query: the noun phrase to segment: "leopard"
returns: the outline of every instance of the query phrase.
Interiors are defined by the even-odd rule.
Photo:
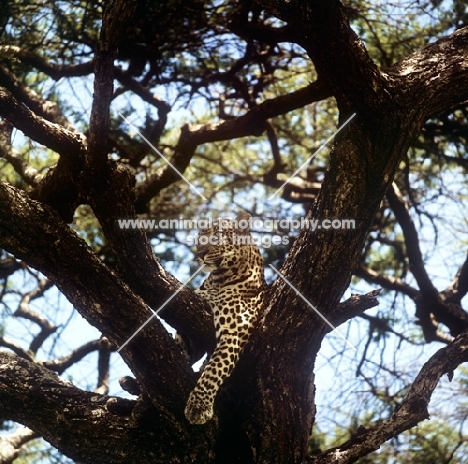
[[[219,219],[212,223],[211,227],[200,231],[197,238],[196,261],[210,274],[196,291],[208,304],[212,312],[217,344],[194,388],[189,395],[185,410],[185,416],[191,424],[203,424],[212,419],[214,414],[214,401],[220,388],[233,371],[256,325],[263,302],[266,288],[263,259],[259,249],[250,233],[250,213],[243,212],[234,219]]]

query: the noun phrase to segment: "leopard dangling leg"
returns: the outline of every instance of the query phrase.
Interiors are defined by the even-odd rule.
[[[246,341],[240,339],[237,333],[225,333],[221,334],[218,345],[208,363],[197,383],[194,389],[190,394],[185,410],[185,414],[190,423],[195,424],[204,424],[213,417],[213,405],[216,394],[225,379],[230,375],[238,360],[241,352],[246,343]]]

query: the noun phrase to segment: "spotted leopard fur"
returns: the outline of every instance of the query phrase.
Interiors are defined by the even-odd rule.
[[[256,322],[258,311],[262,304],[265,285],[263,270],[263,261],[258,248],[252,240],[248,227],[249,214],[243,213],[234,221],[222,219],[215,222],[211,228],[201,231],[198,237],[198,245],[195,259],[211,273],[197,291],[208,303],[212,310],[217,340],[217,346],[189,398],[185,410],[186,417],[193,424],[203,424],[213,417],[213,402],[220,387],[233,370],[247,342]]]

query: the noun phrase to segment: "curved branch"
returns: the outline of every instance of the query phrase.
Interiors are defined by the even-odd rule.
[[[39,285],[33,290],[23,295],[18,307],[18,308],[13,315],[16,317],[21,317],[30,320],[38,325],[42,329],[34,338],[29,347],[29,351],[35,354],[47,338],[56,331],[58,327],[51,323],[44,317],[40,314],[30,309],[29,304],[31,300],[41,297],[47,289],[51,288],[54,284],[49,280],[39,280]]]
[[[268,119],[282,115],[316,101],[320,101],[332,95],[330,87],[325,81],[317,80],[307,86],[288,94],[264,101],[250,110],[244,115],[218,123],[195,126],[190,126],[188,130],[188,136],[191,142],[197,145],[204,143],[226,140],[251,135],[258,135],[264,132],[266,129],[264,122]]]
[[[440,294],[433,284],[426,271],[424,262],[420,248],[418,234],[409,212],[408,208],[397,186],[393,184],[387,191],[387,199],[403,232],[409,263],[409,267],[419,286],[420,292],[412,297],[416,304],[416,313],[427,341],[442,340],[447,341],[447,337],[438,332],[437,321],[446,325],[450,330],[453,336],[457,335],[468,326],[468,315],[459,304],[443,301],[443,293]]]
[[[304,47],[314,64],[319,78],[327,82],[341,109],[360,109],[361,117],[369,110],[374,114],[378,114],[378,107],[384,97],[389,97],[381,92],[387,86],[384,78],[368,54],[361,40],[350,26],[346,9],[339,0],[329,0],[325,2],[318,0],[301,0],[294,2],[283,0],[255,0],[269,11],[288,22],[294,35],[295,41]]]
[[[154,94],[146,87],[134,79],[128,74],[118,67],[114,67],[113,72],[116,79],[126,88],[133,92],[145,101],[156,107],[159,113],[159,117],[161,122],[162,128],[165,126],[165,122],[167,118],[167,115],[171,109],[170,105],[155,94]]]
[[[395,215],[395,217],[403,231],[409,263],[409,268],[416,280],[421,291],[427,295],[436,296],[437,290],[434,286],[426,271],[422,254],[419,244],[419,239],[417,231],[409,212],[408,206],[404,200],[400,191],[394,182],[389,188],[387,192],[387,198],[390,206]]]
[[[386,275],[382,275],[367,267],[362,264],[355,270],[354,274],[358,277],[362,278],[369,283],[372,283],[383,287],[388,290],[392,290],[403,293],[413,299],[419,295],[419,291],[400,279],[396,277]]]
[[[0,123],[0,156],[4,158],[12,165],[14,169],[28,185],[36,187],[43,177],[37,170],[30,165],[28,163],[24,158],[11,144],[11,138],[13,126],[7,120],[2,120]]]
[[[220,123],[194,126],[187,125],[182,128],[180,137],[170,162],[181,172],[184,172],[194,154],[197,146],[207,143],[233,139],[250,135],[260,135],[267,129],[266,123],[267,119],[284,114],[313,102],[323,100],[331,95],[329,87],[323,81],[317,81],[303,88],[285,95],[265,101],[250,110],[242,116],[219,122]],[[165,165],[146,181],[137,187],[137,199],[136,203],[137,211],[141,211],[145,209],[147,203],[160,191],[180,178],[171,166]]]
[[[4,259],[0,259],[0,279],[6,279],[15,272],[20,269],[25,267],[25,265],[12,257],[7,257]]]
[[[416,425],[421,421],[429,418],[427,408],[433,392],[442,376],[447,373],[451,377],[455,369],[462,363],[468,361],[468,329],[455,339],[452,343],[436,352],[425,364],[414,381],[408,393],[400,405],[389,419],[384,420],[372,427],[368,428],[361,427],[359,434],[337,448],[324,452],[321,456],[310,458],[304,462],[308,464],[346,464],[356,462],[358,458],[378,449],[381,444]]]
[[[32,200],[24,193],[0,181],[0,246],[15,256],[21,259],[50,278],[89,323],[98,328],[111,342],[115,347],[119,347],[152,315],[146,305],[119,276],[112,271],[90,250],[82,239],[49,208]],[[176,349],[174,341],[157,319],[153,318],[150,325],[144,328],[132,342],[122,349],[121,354],[136,376],[147,389],[147,394],[163,408],[183,413],[183,405],[188,394],[193,375],[180,350]]]
[[[82,359],[87,355],[92,352],[98,350],[100,345],[100,340],[95,340],[87,343],[74,350],[67,355],[57,360],[47,361],[43,361],[42,364],[45,367],[55,372],[60,375],[67,369]]]
[[[8,339],[4,337],[0,337],[0,346],[2,346],[6,348],[8,348],[12,351],[18,356],[22,358],[30,361],[34,361],[34,357],[30,355],[27,350],[24,349],[13,341]]]
[[[85,153],[84,134],[78,135],[64,128],[60,125],[50,122],[38,116],[19,102],[13,96],[7,89],[0,87],[0,115],[4,117],[27,136],[36,141],[55,151],[68,160],[73,163]]]
[[[85,76],[93,72],[94,64],[94,60],[78,64],[64,65],[59,65],[48,62],[48,61],[32,52],[23,49],[17,46],[0,46],[0,52],[5,55],[9,55],[20,60],[24,63],[34,67],[38,70],[48,75],[54,80],[58,80],[65,77],[70,77]]]
[[[4,137],[0,136],[0,157],[2,157],[9,162],[17,174],[23,179],[25,183],[33,187],[37,186],[43,177],[37,170],[27,163],[27,162],[20,153],[9,144],[4,142]],[[5,122],[7,121],[0,121],[0,125]]]
[[[420,101],[420,107],[424,112],[423,118],[426,119],[440,112],[454,107],[468,98],[468,25],[445,37],[402,60],[389,70],[389,77],[400,88],[399,93],[402,98]]]
[[[52,101],[44,100],[33,90],[20,82],[13,73],[3,67],[0,67],[0,85],[4,86],[11,92],[13,96],[26,105],[37,115],[46,119],[51,122],[61,125],[66,129],[72,132],[78,133],[77,129],[75,128],[61,112],[57,103]]]

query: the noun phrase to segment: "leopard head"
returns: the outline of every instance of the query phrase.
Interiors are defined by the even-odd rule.
[[[197,262],[201,265],[205,265],[205,269],[209,272],[211,272],[222,267],[229,266],[238,252],[240,247],[245,246],[249,244],[250,234],[248,225],[251,217],[249,213],[241,213],[235,220],[223,219],[214,222],[212,227],[200,231],[198,235],[197,242],[198,246],[195,254]]]

